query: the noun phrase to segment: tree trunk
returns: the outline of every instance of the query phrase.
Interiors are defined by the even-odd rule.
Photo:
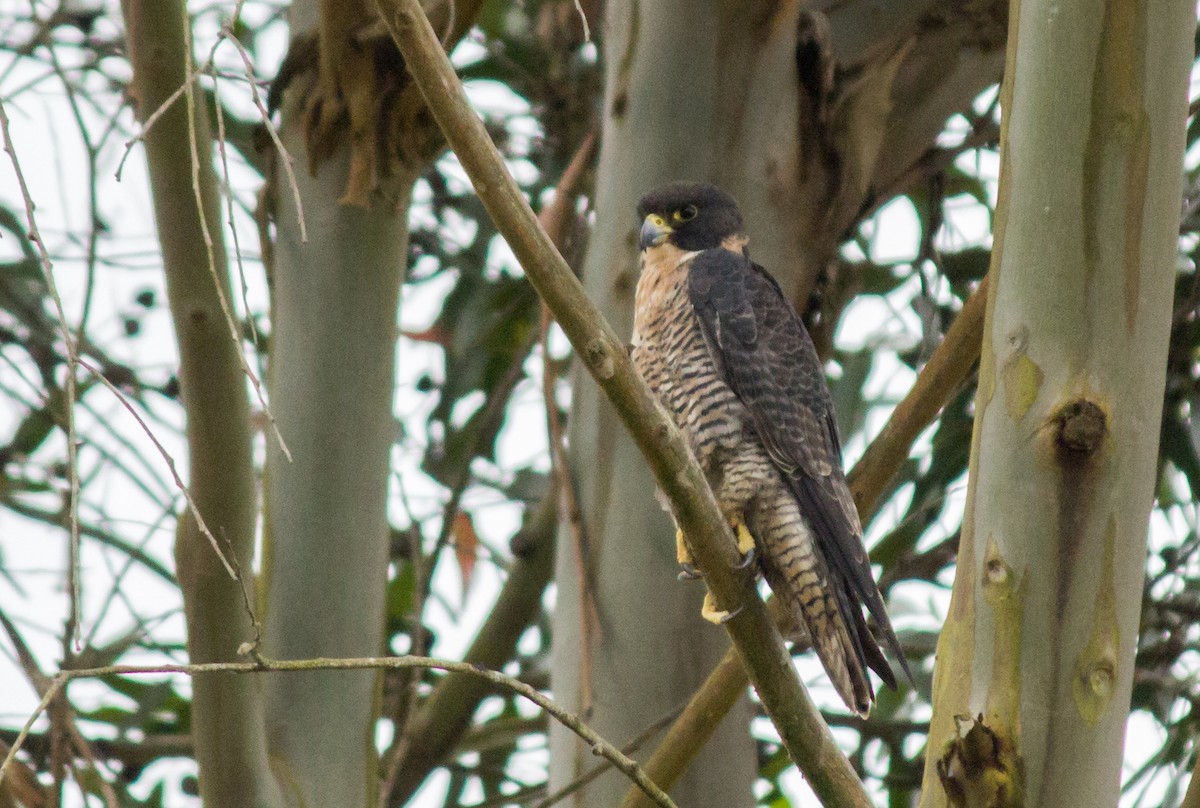
[[[642,457],[595,384],[581,372],[575,378],[571,425],[572,464],[576,475],[599,621],[589,660],[581,633],[581,596],[576,547],[569,530],[561,531],[556,570],[558,593],[555,612],[552,681],[556,698],[573,712],[591,704],[587,718],[601,735],[621,746],[685,701],[730,644],[724,633],[699,619],[704,586],[677,583],[672,522],[651,495],[655,485]],[[630,333],[636,269],[636,203],[639,195],[662,183],[682,178],[715,180],[718,153],[717,110],[716,19],[712,5],[667,0],[651,3],[609,2],[606,9],[606,71],[605,112],[596,193],[597,219],[583,273],[586,290],[619,334]],[[705,751],[708,765],[699,766],[672,792],[681,805],[752,805],[751,786],[756,772],[755,751],[747,732],[749,706],[744,698]],[[596,765],[594,757],[569,732],[552,725],[550,789],[556,791]],[[563,803],[578,806],[617,805],[628,784],[622,775],[609,772]]]
[[[283,143],[293,156],[309,241],[302,242],[291,190],[280,166],[276,166],[273,190],[277,232],[274,254],[270,387],[275,418],[293,456],[289,462],[275,442],[268,440],[264,569],[264,651],[270,657],[284,659],[373,656],[382,652],[389,538],[387,508],[389,453],[397,434],[393,411],[398,292],[406,261],[408,196],[415,176],[402,171],[379,188],[360,160],[375,147],[357,140],[358,107],[349,112],[349,124],[330,109],[335,102],[355,103],[353,95],[372,74],[338,74],[348,67],[325,47],[351,28],[322,32],[321,71],[294,77],[283,101]],[[374,672],[325,671],[271,677],[267,686],[268,741],[273,765],[291,805],[363,808],[376,804],[379,772],[375,739],[380,677]],[[316,22],[315,4],[299,4],[293,9],[292,26],[302,32]],[[325,118],[302,112],[320,92]],[[337,77],[332,90],[322,84],[333,72]]]
[[[1116,805],[1138,630],[1149,510],[1152,504],[1180,209],[1180,180],[1196,6],[1187,0],[1144,3],[1137,0],[1025,0],[1014,7],[1004,91],[1000,189],[966,508],[952,604],[939,644],[922,806],[980,805],[1075,806]]]
[[[189,660],[194,663],[239,661],[238,646],[254,637],[242,586],[253,587],[252,566],[257,505],[246,380],[237,354],[242,350],[226,319],[221,300],[232,301],[207,116],[194,99],[186,96],[166,110],[144,137],[170,308],[179,349],[181,394],[187,420],[188,488],[204,521],[241,570],[244,582],[234,581],[190,512],[179,515],[175,549],[176,566],[185,606]],[[253,677],[216,675],[193,678],[192,731],[201,795],[207,805],[277,806],[281,800],[267,764],[261,681]],[[138,117],[144,122],[185,82],[185,54],[190,46],[183,3],[123,2]],[[197,155],[193,176],[192,139]]]

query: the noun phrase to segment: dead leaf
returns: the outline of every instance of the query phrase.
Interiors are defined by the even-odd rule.
[[[476,561],[479,539],[473,524],[473,520],[468,513],[460,511],[455,515],[453,529],[455,556],[459,567],[462,580],[462,597],[464,601],[469,590]]]

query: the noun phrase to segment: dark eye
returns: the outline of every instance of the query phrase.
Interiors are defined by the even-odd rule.
[[[685,222],[694,219],[698,213],[698,209],[693,205],[688,205],[676,212],[675,217],[680,221]]]

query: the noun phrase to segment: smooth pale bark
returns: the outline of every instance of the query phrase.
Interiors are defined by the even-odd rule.
[[[296,173],[309,240],[302,244],[291,191],[280,171],[275,189],[277,235],[274,256],[270,386],[273,410],[292,455],[290,463],[274,442],[268,441],[264,570],[264,654],[275,659],[373,656],[382,649],[389,534],[386,513],[389,452],[397,431],[392,409],[399,286],[406,259],[407,227],[405,216],[412,177],[396,179],[390,199],[374,194],[368,208],[339,203],[349,175],[348,149],[343,145],[309,174],[305,140],[296,112],[301,93],[290,91],[284,102],[283,142],[296,159]],[[270,677],[267,688],[267,736],[272,763],[291,805],[359,808],[376,803],[379,771],[375,742],[379,673],[327,671]]]
[[[747,221],[753,257],[775,273],[793,298],[803,302],[833,260],[844,233],[880,188],[897,189],[921,176],[905,174],[932,145],[946,118],[1000,76],[1002,36],[983,36],[976,20],[959,20],[953,3],[928,2],[857,50],[843,44],[797,2],[627,2],[606,4],[606,85],[601,156],[596,191],[597,217],[583,276],[587,290],[619,333],[630,333],[636,272],[636,201],[641,194],[665,182],[682,179],[718,182],[739,200]],[[595,386],[580,376],[572,410],[571,440],[600,619],[592,661],[592,716],[601,732],[620,743],[684,702],[715,664],[726,640],[697,618],[702,588],[676,584],[671,522],[653,499],[650,475]],[[754,765],[746,739],[747,709],[743,698],[674,794],[682,803],[748,805]],[[577,709],[585,704],[579,580],[573,538],[563,531],[558,556],[553,677],[556,695]],[[551,790],[564,786],[591,766],[588,753],[558,729],[551,728]],[[606,776],[574,796],[574,805],[616,804],[627,784]],[[839,3],[842,26],[852,26],[878,12],[872,3]],[[836,85],[831,65],[836,58],[853,67],[849,80]],[[916,106],[911,94],[933,89],[940,103]],[[798,48],[806,44],[813,58],[798,69]],[[977,10],[986,15],[1004,4],[990,2]]]
[[[940,641],[922,805],[1101,806],[1117,803],[1124,730],[1129,705],[1143,581],[1148,515],[1152,503],[1180,213],[1181,165],[1196,6],[1188,0],[1107,0],[1023,0],[1015,6],[1005,83],[1000,196],[962,542],[951,609]],[[982,724],[957,720],[956,716],[982,717]]]
[[[699,616],[704,586],[676,583],[672,522],[653,498],[654,483],[643,459],[596,385],[581,372],[576,377],[570,428],[571,452],[588,544],[599,622],[593,645],[589,720],[601,735],[621,745],[684,702],[729,645],[725,632],[703,623]],[[620,335],[630,332],[636,268],[635,205],[640,194],[673,179],[715,179],[718,149],[715,52],[718,26],[712,7],[676,0],[650,3],[609,2],[606,8],[606,73],[605,112],[596,193],[597,217],[583,274],[586,291]],[[752,806],[751,790],[757,757],[746,730],[750,708],[744,697],[709,746],[702,765],[671,792],[680,805]],[[558,701],[575,712],[588,700],[580,687],[588,677],[580,666],[583,655],[577,551],[570,532],[563,530],[557,558],[552,685]],[[593,755],[565,730],[551,726],[550,792],[555,792],[596,765]],[[611,771],[562,802],[564,806],[618,805],[629,781]]]
[[[247,384],[237,355],[241,348],[223,313],[220,296],[232,300],[207,114],[195,104],[190,133],[187,96],[174,103],[146,133],[144,139],[170,308],[179,349],[181,398],[186,416],[188,487],[202,518],[237,562],[248,588],[253,586],[252,565],[257,508]],[[192,734],[201,795],[207,805],[275,806],[282,803],[266,762],[261,682],[257,677],[195,676],[192,685]],[[186,610],[188,659],[195,663],[238,661],[238,646],[254,637],[241,582],[233,580],[191,514],[185,511],[178,518],[175,551],[176,568]],[[186,18],[182,2],[150,3],[128,0],[123,5],[132,75],[131,88],[139,119],[145,121],[185,82]],[[194,136],[197,158],[194,178],[191,144]],[[206,225],[212,252],[207,248],[202,222]]]

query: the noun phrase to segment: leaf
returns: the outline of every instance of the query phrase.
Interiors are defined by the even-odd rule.
[[[455,515],[453,527],[455,557],[458,564],[462,580],[462,598],[464,601],[469,590],[475,566],[479,541],[471,516],[462,510]]]
[[[545,496],[549,486],[549,474],[526,467],[515,471],[511,482],[502,489],[503,493],[510,499],[516,500],[528,504],[532,504],[538,502]]]
[[[448,345],[452,336],[451,332],[442,325],[435,325],[422,331],[402,331],[400,334],[410,340],[435,344],[444,347]]]
[[[872,263],[864,263],[857,266],[859,283],[861,284],[861,294],[876,295],[885,295],[893,291],[909,277],[909,272],[901,271],[898,265],[879,265]]]
[[[966,300],[970,293],[972,284],[981,280],[987,273],[991,258],[991,249],[976,247],[955,252],[943,253],[941,257],[941,270],[950,283],[953,293],[962,300]]]
[[[30,412],[19,424],[8,447],[9,454],[15,459],[24,459],[33,454],[51,434],[55,427],[54,419],[47,406]]]
[[[1185,476],[1194,498],[1200,495],[1200,458],[1194,438],[1187,425],[1181,423],[1177,415],[1179,408],[1168,406],[1164,407],[1160,441],[1162,457],[1169,460]]]
[[[870,349],[854,352],[837,352],[835,357],[842,369],[842,375],[831,386],[837,425],[843,444],[859,431],[865,422],[869,407],[865,406],[863,395],[866,380],[872,369],[874,352]]]
[[[414,566],[406,561],[399,564],[399,572],[388,582],[387,595],[387,617],[389,634],[407,630],[408,621],[414,610],[416,582]]]

